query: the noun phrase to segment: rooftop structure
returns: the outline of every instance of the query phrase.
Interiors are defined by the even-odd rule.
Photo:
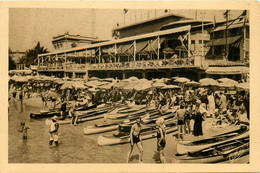
[[[169,23],[178,21],[183,20],[189,20],[191,19],[184,16],[171,13],[169,14],[155,18],[139,22],[124,26],[113,29],[113,36],[117,38],[121,38],[133,36],[142,34],[147,33],[155,32],[160,30],[162,26]]]
[[[52,43],[56,51],[57,50],[64,50],[76,47],[83,45],[89,45],[95,43],[105,41],[103,40],[98,40],[98,38],[96,37],[89,37],[77,35],[70,35],[67,31],[67,33],[53,37]]]

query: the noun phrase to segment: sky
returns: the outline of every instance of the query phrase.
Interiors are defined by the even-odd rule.
[[[41,45],[45,47],[50,51],[54,50],[51,42],[53,36],[61,35],[67,32],[73,35],[91,36],[106,40],[112,39],[112,29],[116,28],[118,23],[120,27],[122,26],[165,15],[165,10],[161,9],[152,9],[148,10],[138,9],[130,9],[125,15],[123,9],[89,9],[84,8],[80,9],[56,8],[11,8],[9,11],[9,47],[13,51],[25,51],[32,48],[40,41]],[[184,10],[168,9],[168,13],[172,13],[182,15],[187,17],[200,19],[204,16],[204,20],[213,20],[214,15],[217,21],[224,20],[223,16],[224,10]],[[242,10],[231,10],[230,14],[230,18],[235,18],[241,14]]]

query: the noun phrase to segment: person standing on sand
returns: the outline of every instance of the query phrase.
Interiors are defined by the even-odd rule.
[[[166,134],[164,120],[161,116],[156,122],[157,128],[157,150],[159,153],[161,162],[164,163],[166,162],[166,159],[164,153],[164,149],[166,145]]]
[[[139,118],[136,120],[136,124],[135,124],[131,127],[130,136],[130,143],[131,147],[127,157],[127,163],[128,163],[133,150],[134,144],[136,144],[139,150],[139,162],[142,163],[143,148],[142,144],[141,135],[141,118]]]
[[[176,115],[177,113],[177,117],[178,133],[178,139],[182,139],[182,141],[185,134],[185,130],[184,127],[185,123],[184,125],[184,120],[186,112],[186,110],[184,106],[184,103],[182,103],[180,104],[180,108],[181,109],[177,110]],[[182,133],[182,138],[181,136]]]
[[[215,99],[212,92],[211,92],[208,97],[207,100],[208,98],[208,110],[211,118],[212,116],[213,118],[213,114],[215,113]]]
[[[58,135],[59,123],[57,121],[58,117],[56,116],[55,115],[52,119],[52,120],[49,132],[50,133],[50,137],[49,144],[51,147],[53,143],[54,142],[57,147],[58,145]]]
[[[206,113],[201,110],[202,109],[201,106],[201,101],[199,100],[197,100],[196,105],[194,112],[194,119],[195,119],[194,123],[193,134],[194,136],[198,136],[203,135],[202,127],[202,123],[204,119],[204,113]]]

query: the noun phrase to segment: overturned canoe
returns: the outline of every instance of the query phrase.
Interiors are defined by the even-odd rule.
[[[219,144],[235,139],[239,139],[245,137],[249,135],[249,128],[245,126],[241,126],[240,129],[217,135],[212,137],[200,140],[189,142],[191,141],[187,141],[179,142],[177,146],[177,153],[180,154],[185,154],[189,152],[193,152],[198,151],[205,148]]]

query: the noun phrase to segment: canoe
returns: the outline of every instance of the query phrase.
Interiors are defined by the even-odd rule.
[[[103,118],[103,115],[101,114],[99,115],[88,117],[78,118],[77,123],[83,123],[83,122],[95,120]],[[69,124],[71,123],[71,119],[66,119],[64,120],[59,120],[57,121],[60,125]]]
[[[140,116],[145,114],[148,113],[154,113],[159,111],[157,109],[153,109],[151,108],[149,109],[141,109],[136,111],[129,114],[128,113],[122,114],[115,114],[113,117],[113,115],[105,117],[108,119],[113,120],[121,119],[132,118],[136,116]]]
[[[130,113],[135,112],[139,110],[141,110],[147,107],[145,106],[147,105],[136,105],[131,108],[122,110],[118,110],[117,113],[119,114]]]
[[[215,145],[196,152],[190,153],[183,155],[176,154],[174,162],[181,163],[214,163],[224,161],[229,159],[231,162],[236,160],[236,158],[240,157],[249,153],[249,137],[245,137],[238,140],[234,140],[226,142],[222,144]]]
[[[200,140],[194,141],[187,141],[179,142],[177,145],[177,153],[180,154],[185,154],[189,152],[193,152],[198,151],[204,148],[219,144],[235,139],[239,139],[249,135],[249,128],[245,126],[241,126],[240,129],[217,135],[212,137]]]
[[[30,118],[34,118],[37,119],[42,118],[46,118],[56,116],[60,116],[60,112],[58,111],[54,111],[56,112],[49,112],[35,113],[30,113]]]
[[[156,124],[155,125],[156,120],[160,117],[163,117],[165,121],[166,120],[173,118],[175,114],[172,113],[172,112],[168,112],[162,115],[159,114],[161,113],[157,113],[157,116],[152,116],[152,117],[145,120],[144,119],[142,124],[144,125],[148,125],[155,126]],[[120,124],[118,128],[119,132],[126,133],[130,133],[131,128],[133,123],[123,123],[125,124]]]
[[[111,135],[113,136],[107,136],[99,135],[97,141],[98,145],[101,146],[110,145],[114,145],[128,143],[130,142],[130,137],[129,135],[121,136]],[[142,132],[141,135],[142,140],[146,140],[148,139],[155,138],[157,135],[157,130],[149,130],[151,131]],[[172,125],[167,127],[166,128],[166,132],[167,134],[175,132],[177,135],[177,128],[175,123],[172,123]]]
[[[104,124],[92,126],[88,126],[84,128],[84,134],[87,135],[94,134],[116,130],[119,128],[120,124],[126,124],[131,126],[135,121],[138,117],[131,119],[126,122],[125,120],[121,120],[107,124]],[[157,116],[153,115],[149,118],[142,120],[147,124],[152,123],[156,121],[156,117],[157,118],[160,116],[158,112],[157,111]],[[164,119],[169,119],[169,117],[173,117],[175,115],[171,115],[172,113],[170,112],[168,112],[161,116],[166,118]],[[146,116],[144,115],[142,118],[143,118]]]
[[[104,117],[104,113],[108,112],[110,110],[108,109],[101,109],[98,111],[96,111],[89,114],[83,115],[85,114],[79,114],[77,111],[78,115],[78,118],[77,123],[83,123],[83,122],[95,120],[100,119]],[[58,123],[62,125],[66,124],[70,124],[71,122],[71,117],[70,119],[60,120],[58,120]],[[111,109],[114,107],[109,108]],[[120,105],[119,106],[120,108]]]
[[[55,116],[59,116],[61,115],[60,110],[59,108],[55,109],[45,110],[40,110],[40,113],[30,113],[30,118],[34,118],[36,119],[43,118],[47,118]],[[95,105],[89,107],[83,106],[81,106],[77,108],[76,107],[76,111],[82,112],[85,111],[90,111],[88,110],[93,109],[97,106]],[[68,115],[68,111],[66,111],[65,114]]]

